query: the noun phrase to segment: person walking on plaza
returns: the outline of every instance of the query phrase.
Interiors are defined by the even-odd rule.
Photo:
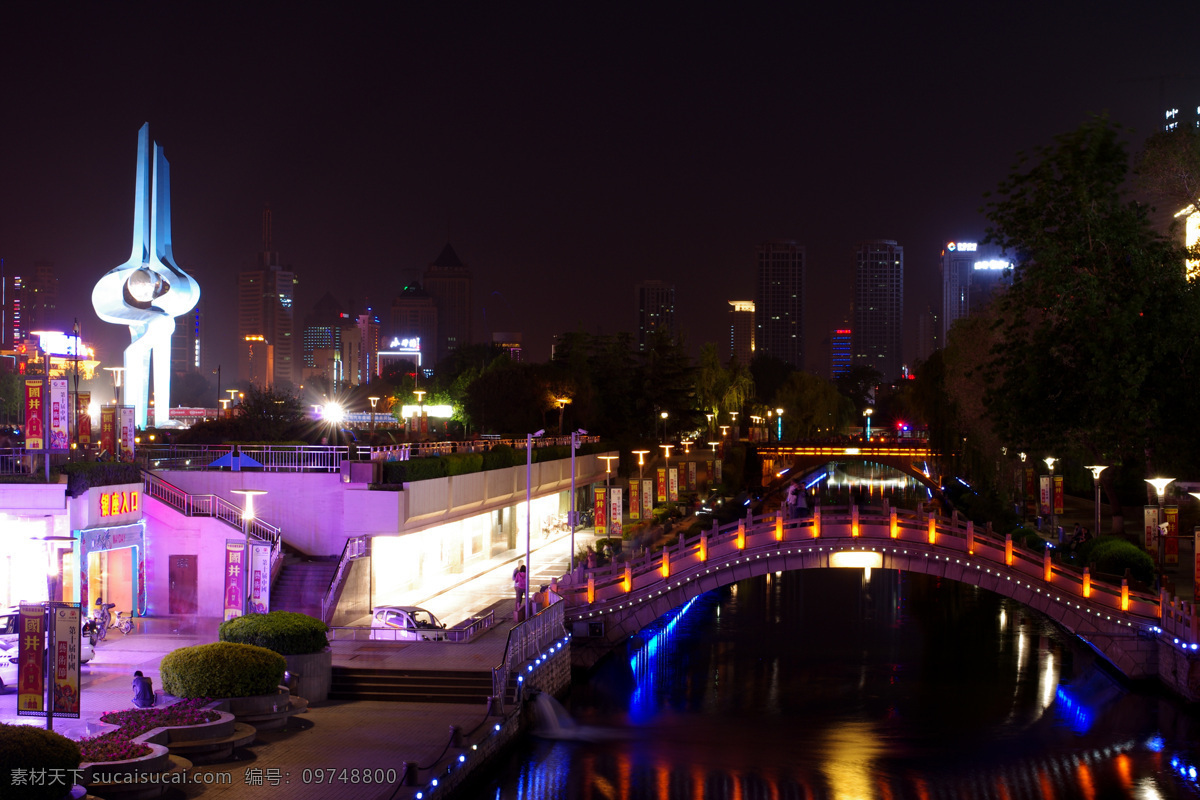
[[[151,679],[143,675],[142,671],[139,670],[134,672],[134,677],[132,683],[134,705],[140,708],[147,708],[155,705],[156,699]]]
[[[514,571],[513,576],[515,595],[515,606],[514,615],[519,615],[521,611],[525,596],[527,585],[527,572],[525,564],[521,563]]]

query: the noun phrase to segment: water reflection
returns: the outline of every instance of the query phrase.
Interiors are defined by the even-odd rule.
[[[985,591],[932,577],[876,569],[868,582],[854,569],[774,574],[738,584],[736,590],[711,593],[667,617],[633,643],[624,657],[609,660],[575,686],[568,704],[579,723],[620,727],[630,738],[596,743],[533,742],[516,753],[505,775],[496,777],[485,794],[506,800],[725,800],[970,798],[1025,798],[1196,797],[1196,726],[1187,710],[1161,697],[1130,690],[1101,668],[1090,651],[1029,609]]]

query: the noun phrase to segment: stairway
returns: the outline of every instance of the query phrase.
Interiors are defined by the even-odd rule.
[[[322,601],[337,570],[338,558],[334,556],[330,557],[295,556],[288,554],[285,558],[281,572],[271,588],[271,610],[280,610],[301,613],[320,618]]]
[[[484,704],[492,693],[492,674],[488,671],[427,670],[388,670],[351,668],[334,666],[329,699],[406,702]]]

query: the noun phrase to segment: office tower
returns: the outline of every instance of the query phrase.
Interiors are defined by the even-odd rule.
[[[53,263],[39,260],[29,270],[15,270],[16,274],[4,276],[4,327],[2,338],[5,349],[11,349],[15,343],[26,338],[34,331],[58,329],[62,327],[57,314],[57,302],[58,282]]]
[[[273,366],[268,383],[287,386],[299,383],[300,374],[299,365],[295,363],[293,305],[296,277],[291,268],[279,265],[279,253],[272,250],[271,212],[268,206],[263,215],[263,236],[264,250],[258,254],[256,268],[240,272],[238,283],[238,341],[244,341],[246,336],[261,336],[273,348]],[[246,381],[251,378],[239,371],[239,378]]]
[[[470,270],[460,260],[448,241],[441,253],[424,273],[423,289],[435,299],[438,314],[437,323],[436,353],[439,359],[444,358],[452,351],[472,342],[472,307],[471,302],[472,278]]]
[[[940,346],[941,338],[941,326],[939,314],[934,308],[928,306],[918,317],[917,325],[916,360],[919,364],[927,361]]]
[[[192,309],[176,318],[176,326],[171,338],[171,367],[173,374],[178,375],[189,373],[204,373],[202,358],[205,354],[201,345],[201,337],[203,318],[203,305],[205,301],[202,297]]]
[[[304,320],[302,331],[302,363],[305,370],[314,368],[316,364],[314,353],[317,349],[339,348],[341,328],[350,318],[343,308],[330,293],[326,292],[315,304]],[[305,372],[304,379],[309,376]]]
[[[893,240],[872,240],[859,243],[855,248],[854,299],[852,334],[855,365],[869,366],[878,371],[886,383],[900,379],[903,364],[901,351],[903,315],[903,248]]]
[[[839,378],[849,374],[852,364],[852,330],[844,326],[832,330],[830,337],[830,368],[829,377],[831,381],[835,381]]]
[[[804,369],[804,315],[806,252],[804,247],[788,240],[772,240],[756,247],[757,271],[757,283],[755,303],[755,330],[754,345],[756,354],[776,357],[798,369]]]
[[[748,300],[728,301],[731,308],[730,339],[729,358],[735,358],[742,366],[748,366],[755,353],[755,322],[754,318],[755,310],[755,302]]]
[[[510,360],[517,362],[522,361],[522,334],[519,332],[495,332],[492,336],[492,344],[508,354]]]
[[[378,373],[378,355],[380,348],[380,320],[369,307],[366,312],[357,316],[355,324],[359,346],[357,360],[346,359],[347,367],[355,371],[350,377],[351,383],[355,385],[368,385],[376,378]],[[342,338],[346,338],[345,331]]]
[[[950,241],[945,244],[941,252],[940,266],[943,295],[939,346],[946,346],[949,340],[949,332],[956,321],[984,309],[996,291],[1007,284],[1010,276],[1008,261],[998,246],[981,245],[972,241]]]
[[[392,300],[389,337],[408,341],[411,347],[412,340],[417,340],[421,354],[422,366],[431,367],[435,366],[439,357],[438,345],[438,312],[436,300],[417,283],[409,283],[403,287],[402,292]]]
[[[661,330],[674,337],[676,333],[674,316],[675,294],[675,286],[659,280],[647,280],[635,284],[635,298],[637,317],[638,351],[644,351],[656,332]]]
[[[241,379],[247,381],[252,385],[262,387],[271,385],[271,378],[273,371],[273,348],[262,335],[245,335],[239,342],[238,374]]]

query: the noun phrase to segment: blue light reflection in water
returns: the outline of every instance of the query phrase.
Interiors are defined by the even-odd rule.
[[[1059,715],[1066,720],[1071,730],[1077,734],[1086,734],[1091,728],[1095,719],[1095,712],[1076,697],[1072,693],[1066,686],[1059,686],[1056,691]]]
[[[671,615],[670,619],[656,632],[646,642],[630,659],[630,667],[635,679],[635,687],[630,699],[629,715],[633,722],[645,722],[657,711],[654,702],[654,684],[657,678],[669,669],[670,645],[679,622],[688,612],[699,597],[692,599]]]

